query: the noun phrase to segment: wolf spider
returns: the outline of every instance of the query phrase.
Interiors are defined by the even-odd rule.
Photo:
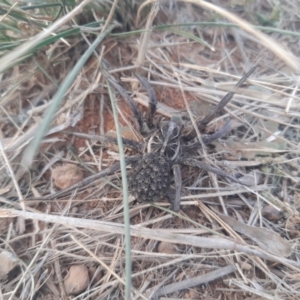
[[[194,153],[204,145],[209,145],[215,140],[224,136],[230,132],[230,125],[228,121],[221,129],[210,135],[203,135],[199,138],[194,127],[191,127],[191,121],[184,124],[181,118],[177,116],[172,116],[170,120],[164,120],[160,117],[156,122],[154,119],[157,107],[157,101],[154,89],[146,79],[136,74],[135,75],[146,90],[149,96],[149,104],[145,119],[136,104],[122,87],[116,82],[105,72],[103,72],[107,82],[117,90],[128,104],[132,111],[136,121],[138,129],[144,139],[145,143],[141,143],[124,138],[122,140],[125,147],[131,148],[143,154],[141,155],[128,156],[125,160],[126,165],[131,165],[132,169],[129,175],[128,186],[129,190],[134,197],[139,201],[155,202],[163,198],[168,198],[174,211],[180,210],[180,197],[182,181],[181,176],[181,165],[185,165],[199,168],[216,174],[238,183],[243,184],[237,179],[218,168],[211,166],[200,161],[193,157]],[[227,93],[210,114],[200,120],[196,121],[196,125],[199,132],[203,132],[205,128],[222,110],[232,98],[237,88],[241,86],[254,71],[255,66],[240,79],[231,92]],[[65,190],[49,196],[46,198],[51,199],[63,195],[74,189],[82,188],[92,183],[97,179],[105,176],[112,175],[120,169],[120,163],[117,163],[100,172],[85,179],[79,183]],[[107,136],[97,136],[96,139],[105,144],[110,143],[117,144],[117,139]],[[171,183],[172,173],[174,177],[175,189],[172,194]],[[79,133],[72,133],[73,135],[87,137]]]
[[[173,116],[170,120],[162,120],[161,118],[155,122],[154,119],[157,107],[157,101],[154,89],[146,79],[136,74],[135,75],[146,90],[149,96],[149,104],[145,119],[143,117],[136,104],[122,87],[109,77],[106,78],[111,85],[119,92],[130,107],[136,120],[138,128],[145,141],[144,145],[134,143],[133,141],[123,139],[124,145],[133,148],[146,150],[147,153],[127,161],[126,163],[132,167],[128,180],[128,188],[132,195],[139,201],[143,201],[154,202],[166,197],[168,198],[172,205],[172,209],[177,212],[180,208],[181,178],[181,170],[180,165],[185,165],[199,168],[219,175],[230,179],[235,182],[242,183],[222,170],[208,165],[192,157],[193,153],[203,145],[208,145],[214,140],[225,136],[230,130],[229,121],[218,131],[210,135],[203,135],[199,142],[195,128],[187,132],[190,124],[184,125],[180,117]],[[212,121],[232,98],[236,89],[240,87],[254,71],[255,66],[239,80],[232,91],[227,94],[219,103],[212,112],[202,119],[196,122],[199,132],[203,131],[208,123]],[[175,200],[170,197],[172,173],[173,173],[175,186]]]

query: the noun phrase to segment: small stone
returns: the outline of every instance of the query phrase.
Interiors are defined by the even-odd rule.
[[[67,165],[56,167],[56,168],[52,170],[52,178],[54,182],[54,185],[60,189],[65,189],[79,182],[83,179],[83,173],[81,169],[77,166],[73,164],[65,164]]]
[[[283,216],[283,212],[280,210],[278,210],[274,207],[270,205],[266,205],[262,210],[262,214],[267,220],[272,221],[279,221]]]
[[[70,267],[69,272],[64,280],[64,284],[67,295],[76,295],[80,293],[85,290],[88,286],[89,282],[89,276],[87,267],[84,265],[74,265]]]
[[[243,270],[250,271],[252,268],[253,267],[249,264],[245,262],[241,262],[240,265],[241,269]]]
[[[290,237],[299,239],[300,237],[300,216],[294,215],[290,217],[289,217],[286,222],[286,227],[285,227]]]
[[[175,254],[177,254],[180,252],[177,252],[175,248],[173,243],[170,243],[168,242],[163,241],[159,243],[157,250],[158,253]]]
[[[3,250],[0,254],[0,280],[2,280],[6,279],[6,278],[10,271],[11,271],[17,266],[19,261],[17,257],[12,253],[6,250]]]
[[[189,290],[183,297],[183,299],[190,299],[188,300],[195,299],[200,299],[200,296],[198,292],[194,290]]]

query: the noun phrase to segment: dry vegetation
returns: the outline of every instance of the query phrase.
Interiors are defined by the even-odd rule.
[[[167,118],[179,112],[185,119],[202,117],[230,90],[241,76],[255,64],[256,71],[227,106],[223,115],[210,124],[206,133],[216,132],[230,116],[232,130],[228,136],[199,151],[198,156],[205,162],[219,167],[248,184],[243,186],[194,168],[184,167],[181,209],[178,214],[168,210],[169,203],[142,204],[129,197],[130,230],[131,234],[132,299],[300,299],[300,258],[299,254],[300,222],[299,158],[300,144],[300,101],[298,88],[300,9],[297,0],[241,1],[169,1],[158,6],[142,5],[139,1],[130,7],[130,0],[118,3],[94,1],[93,5],[81,0],[73,14],[74,6],[53,6],[24,9],[28,2],[3,1],[0,5],[2,31],[0,67],[1,71],[0,130],[0,299],[124,299],[127,267],[124,210],[121,173],[88,182],[83,180],[123,159],[116,145],[103,143],[100,137],[105,134],[117,136],[112,106],[104,74],[111,74],[143,108],[147,105],[147,95],[131,72],[137,70],[150,81],[157,94],[160,115]],[[115,93],[121,136],[139,141],[141,137],[135,128],[132,115],[124,100]],[[125,157],[136,154],[133,150],[125,149]],[[78,188],[67,189],[79,183]]]

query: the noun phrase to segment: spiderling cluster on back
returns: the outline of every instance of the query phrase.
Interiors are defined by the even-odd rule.
[[[160,120],[155,123],[154,118],[157,106],[157,101],[155,93],[153,89],[147,80],[136,74],[135,75],[147,91],[149,96],[149,106],[144,119],[136,104],[122,87],[108,76],[106,78],[108,82],[119,92],[130,107],[136,120],[138,129],[145,141],[144,145],[138,143],[127,139],[123,139],[124,145],[145,152],[139,156],[129,157],[125,162],[132,167],[129,176],[129,190],[134,197],[139,201],[146,201],[153,202],[164,198],[168,198],[172,205],[172,209],[177,212],[180,208],[181,181],[181,165],[197,167],[230,179],[235,182],[242,183],[235,178],[226,173],[222,170],[208,165],[200,161],[193,157],[193,152],[201,147],[202,143],[206,145],[210,144],[214,140],[222,137],[229,133],[230,129],[229,121],[218,131],[211,135],[202,135],[202,142],[198,140],[196,130],[194,129],[187,131],[182,121],[179,117],[173,117],[169,120]],[[202,133],[205,128],[221,111],[233,96],[237,88],[241,86],[254,71],[255,66],[239,80],[232,91],[227,94],[219,103],[212,112],[202,119],[197,121],[198,130]],[[174,176],[175,192],[170,188]]]
[[[165,196],[166,192],[170,185],[171,178],[170,174],[171,170],[171,161],[167,157],[159,155],[154,152],[143,156],[138,160],[132,164],[132,172],[128,178],[129,184],[129,189],[134,197],[142,201],[157,201],[161,199]]]

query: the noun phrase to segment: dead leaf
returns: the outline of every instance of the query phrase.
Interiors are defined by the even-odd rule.
[[[234,230],[245,235],[249,238],[256,242],[262,249],[272,254],[285,257],[289,256],[291,252],[291,248],[290,244],[277,233],[271,231],[265,228],[261,228],[247,225],[234,219],[230,217],[218,214],[233,230]]]

